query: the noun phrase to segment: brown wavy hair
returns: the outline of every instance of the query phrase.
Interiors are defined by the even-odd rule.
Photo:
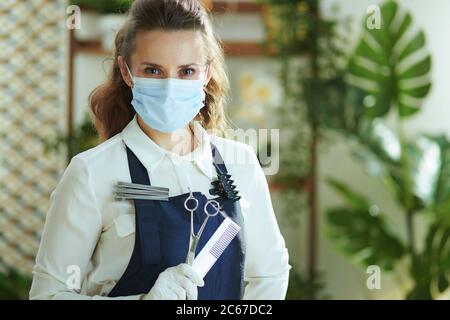
[[[195,119],[200,121],[205,130],[212,130],[216,134],[223,136],[228,126],[224,111],[224,106],[228,96],[229,82],[225,69],[222,43],[214,34],[208,13],[198,0],[135,0],[132,5],[126,21],[118,31],[115,40],[114,61],[105,82],[93,90],[89,96],[89,102],[93,117],[94,124],[100,136],[100,141],[106,140],[120,132],[133,118],[135,111],[131,104],[132,98],[131,88],[123,81],[118,63],[118,56],[122,56],[129,65],[131,55],[135,48],[135,39],[138,32],[154,30],[196,30],[201,32],[205,49],[207,55],[206,60],[212,72],[211,78],[205,89],[205,105],[198,114]]]

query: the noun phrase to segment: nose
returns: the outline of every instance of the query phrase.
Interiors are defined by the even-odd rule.
[[[178,73],[177,69],[172,69],[169,71],[167,71],[167,77],[172,78],[180,78],[180,74]]]

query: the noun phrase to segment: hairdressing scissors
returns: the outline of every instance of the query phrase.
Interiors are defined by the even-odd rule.
[[[186,264],[192,265],[195,256],[195,252],[198,245],[199,240],[208,221],[210,217],[213,217],[220,213],[226,218],[226,215],[221,209],[219,202],[213,199],[208,199],[204,206],[204,212],[206,216],[197,234],[195,234],[194,229],[193,216],[199,205],[199,201],[194,197],[192,192],[189,188],[190,193],[184,202],[184,206],[186,210],[190,212],[191,217],[190,230],[190,240],[189,249],[186,260]],[[211,212],[207,209],[210,205],[213,207],[213,211]],[[189,201],[193,202],[189,207]]]

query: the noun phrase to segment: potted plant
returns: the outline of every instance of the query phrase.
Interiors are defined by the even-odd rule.
[[[291,226],[298,223],[297,217],[303,213],[307,213],[306,241],[307,249],[303,271],[294,262],[288,291],[288,299],[320,299],[328,297],[325,291],[324,273],[318,266],[319,249],[320,219],[318,190],[319,178],[319,148],[331,143],[330,133],[337,131],[352,132],[358,129],[362,106],[352,103],[353,99],[359,96],[359,90],[351,88],[344,82],[345,66],[341,62],[347,56],[341,49],[347,42],[337,35],[337,27],[346,22],[321,16],[321,0],[257,0],[263,5],[263,18],[268,39],[263,43],[268,53],[274,54],[280,60],[281,66],[280,76],[284,91],[282,107],[278,109],[277,119],[280,129],[280,169],[277,175],[272,179],[271,190],[277,191],[278,203],[289,203],[288,207],[280,204],[279,212],[288,218]]]
[[[424,32],[414,28],[412,15],[404,10],[394,1],[388,0],[381,4],[382,28],[370,29],[366,27],[349,61],[347,78],[350,84],[364,90],[365,96],[361,102],[366,108],[365,117],[367,121],[360,132],[346,136],[357,145],[352,153],[370,175],[382,181],[402,212],[403,223],[394,223],[391,214],[384,204],[372,200],[370,196],[337,179],[329,179],[329,184],[342,198],[342,205],[327,209],[328,234],[338,249],[363,267],[378,266],[381,270],[398,272],[408,276],[408,284],[400,280],[399,285],[405,285],[405,299],[439,299],[448,295],[450,288],[450,187],[448,178],[450,170],[450,142],[445,135],[419,134],[411,137],[405,133],[404,122],[412,115],[418,112],[431,87],[431,57],[426,48]],[[391,114],[395,120],[396,131],[385,126],[385,118]],[[420,229],[425,236],[417,234]]]

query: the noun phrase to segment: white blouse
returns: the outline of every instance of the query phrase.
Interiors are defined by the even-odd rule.
[[[192,153],[180,156],[159,146],[142,131],[135,116],[123,131],[97,146],[73,157],[70,163],[50,197],[51,204],[47,214],[40,245],[33,270],[33,280],[29,299],[140,299],[142,295],[127,296],[112,298],[107,296],[124,272],[132,254],[135,238],[135,215],[133,201],[115,201],[113,197],[113,187],[117,181],[131,182],[127,159],[125,144],[131,149],[146,168],[152,185],[170,188],[169,197],[189,192],[188,187],[193,191],[200,191],[209,198],[215,197],[209,194],[212,179],[217,176],[212,161],[210,141],[217,147],[239,191],[241,208],[244,219],[244,231],[246,254],[244,278],[245,284],[244,299],[284,299],[287,289],[289,271],[288,254],[284,240],[279,230],[271,202],[267,181],[253,149],[246,144],[208,134],[198,121],[193,121],[194,134],[199,143]]]

